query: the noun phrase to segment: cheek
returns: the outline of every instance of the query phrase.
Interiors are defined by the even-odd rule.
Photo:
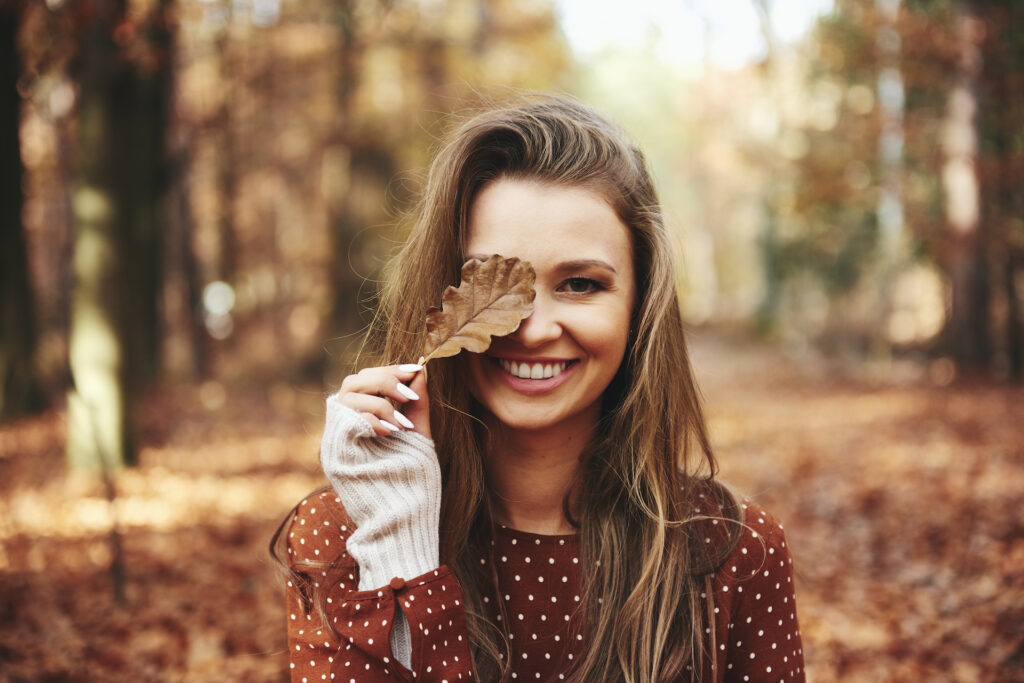
[[[486,404],[485,398],[487,393],[485,383],[484,374],[486,370],[485,365],[490,362],[481,354],[475,354],[464,352],[458,356],[456,370],[464,379],[464,388],[476,403]]]
[[[617,315],[611,312],[594,312],[584,320],[581,320],[577,328],[580,333],[580,337],[594,358],[612,366],[610,371],[615,372],[623,356],[628,342],[629,326],[629,315]],[[609,368],[602,368],[607,372]]]

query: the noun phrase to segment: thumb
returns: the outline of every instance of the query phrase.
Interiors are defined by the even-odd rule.
[[[415,425],[414,431],[429,439],[432,439],[429,417],[430,411],[428,391],[425,370],[420,370],[407,385],[420,397],[418,400],[410,401],[400,406],[401,412]]]

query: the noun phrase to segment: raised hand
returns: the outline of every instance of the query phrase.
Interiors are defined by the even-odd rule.
[[[386,366],[365,368],[357,373],[346,377],[337,393],[330,400],[338,400],[343,405],[360,413],[378,435],[385,435],[404,430],[412,430],[427,438],[432,439],[429,421],[429,405],[425,373],[420,365],[412,364]],[[403,405],[396,410],[388,399],[392,399]]]

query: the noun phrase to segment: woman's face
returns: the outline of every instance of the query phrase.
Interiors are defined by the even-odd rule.
[[[470,207],[467,255],[484,258],[494,253],[530,261],[537,274],[534,312],[510,335],[495,339],[487,352],[467,356],[471,393],[486,410],[509,429],[534,431],[558,426],[591,428],[599,420],[602,394],[616,373],[626,351],[635,292],[633,257],[629,231],[602,195],[583,187],[569,187],[526,180],[500,179],[485,186]]]

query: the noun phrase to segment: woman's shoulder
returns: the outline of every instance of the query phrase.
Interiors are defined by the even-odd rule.
[[[730,552],[715,574],[715,582],[724,593],[731,589],[740,594],[746,591],[759,601],[763,595],[791,595],[793,590],[793,560],[783,524],[764,507],[748,498],[738,498],[737,502],[740,517],[737,523],[739,534]]]
[[[750,498],[738,496],[723,484],[715,481],[700,481],[693,490],[692,520],[695,524],[691,534],[692,550],[697,551],[703,546],[705,554],[716,569],[736,574],[742,566],[748,574],[771,560],[781,559],[785,564],[792,564],[783,524],[765,508]]]
[[[711,604],[717,617],[716,631],[722,635],[718,662],[729,667],[729,680],[765,680],[771,673],[771,680],[803,680],[803,651],[796,604],[793,563],[783,524],[762,506],[752,500],[741,498],[737,500],[741,515],[742,532],[732,552],[709,583]]]
[[[354,524],[348,515],[340,499],[332,489],[322,488],[308,495],[294,507],[284,529],[288,555],[287,562],[291,565],[298,563],[314,563],[334,560],[344,553],[346,542],[354,528]]]
[[[792,564],[790,550],[786,539],[784,525],[772,514],[762,506],[746,497],[738,500],[741,513],[742,533],[731,558],[739,560],[741,564],[756,565],[763,570],[773,565],[785,566]]]

